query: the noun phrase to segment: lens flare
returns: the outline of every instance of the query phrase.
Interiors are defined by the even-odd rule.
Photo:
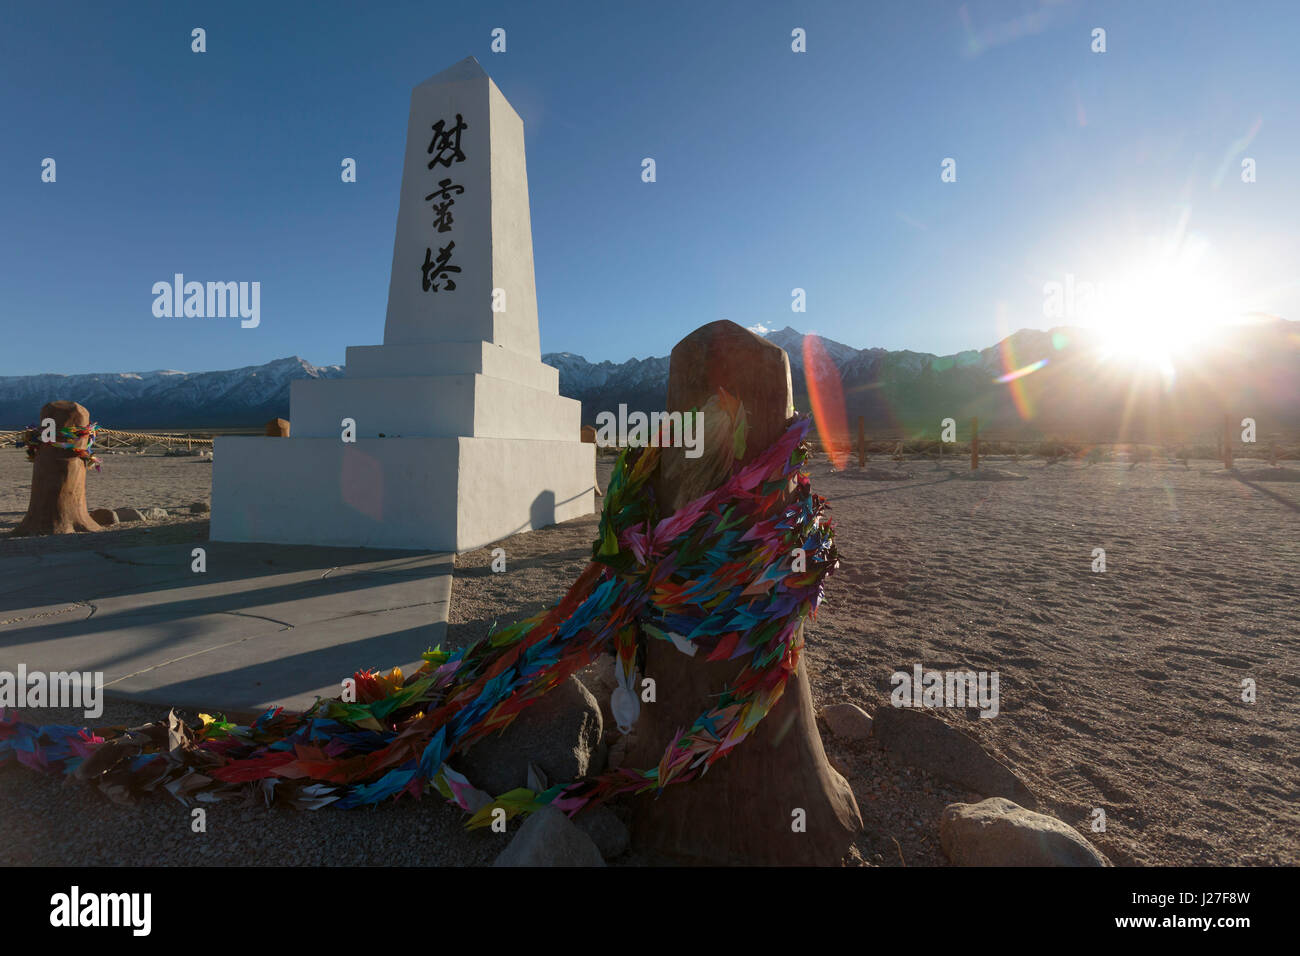
[[[1031,364],[1007,373],[992,380],[997,384],[1005,384],[1016,380],[1032,373],[1042,368],[1048,364],[1048,359],[1041,359]]]
[[[842,469],[847,465],[849,454],[848,424],[842,386],[838,369],[817,335],[804,335],[802,346],[805,374],[809,399],[816,426],[823,445],[835,468]]]
[[[1003,375],[994,379],[995,383],[1008,385],[1010,394],[1017,412],[1022,420],[1029,421],[1034,417],[1033,401],[1024,387],[1024,378],[1047,365],[1049,361],[1045,358],[1021,367],[1016,358],[1012,337],[1007,337],[1001,344],[1000,355],[1002,366],[1005,371]]]

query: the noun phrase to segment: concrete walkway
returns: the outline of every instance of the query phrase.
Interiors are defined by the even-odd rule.
[[[452,582],[453,555],[418,552],[206,542],[206,573],[192,571],[191,545],[90,550],[0,559],[0,670],[15,672],[20,662],[30,671],[102,671],[106,695],[169,706],[244,715],[276,704],[302,711],[319,696],[337,696],[343,679],[360,669],[417,668],[423,651],[445,640]]]

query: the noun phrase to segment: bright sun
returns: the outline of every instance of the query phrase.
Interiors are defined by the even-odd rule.
[[[1186,359],[1201,348],[1212,331],[1232,321],[1234,311],[1230,291],[1204,245],[1184,241],[1176,251],[1152,255],[1123,271],[1118,282],[1104,283],[1098,290],[1091,323],[1100,334],[1107,359],[1150,366],[1172,375],[1179,359]]]

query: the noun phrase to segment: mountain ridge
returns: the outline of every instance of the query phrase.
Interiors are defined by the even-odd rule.
[[[853,431],[859,416],[870,434],[898,436],[931,434],[942,418],[953,417],[963,432],[969,419],[978,415],[983,433],[1006,437],[1086,437],[1092,440],[1145,439],[1206,433],[1225,414],[1254,417],[1274,430],[1300,430],[1300,323],[1276,318],[1253,325],[1222,328],[1201,362],[1169,381],[1152,367],[1128,366],[1106,358],[1104,339],[1087,328],[1020,329],[991,346],[948,354],[857,347],[813,335],[836,372],[818,379],[842,387],[844,418],[836,427]],[[32,423],[44,403],[61,398],[81,401],[105,427],[186,429],[249,426],[289,414],[289,387],[296,378],[339,378],[346,370],[340,365],[316,366],[297,355],[235,369],[191,373],[171,369],[131,372],[0,377],[0,425],[15,429]],[[581,401],[583,423],[592,424],[597,413],[626,404],[630,410],[651,411],[664,408],[669,362],[667,355],[592,363],[576,352],[549,352],[541,359],[559,370],[560,394]],[[810,407],[803,344],[811,337],[789,326],[761,333],[788,353],[797,409]],[[1037,364],[1038,369],[1011,383],[999,381],[1006,373]]]

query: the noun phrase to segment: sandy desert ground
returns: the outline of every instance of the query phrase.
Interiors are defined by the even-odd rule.
[[[89,470],[86,477],[86,497],[88,510],[156,507],[182,512],[143,528],[137,524],[116,526],[103,533],[114,546],[157,544],[165,543],[178,535],[191,535],[195,522],[185,509],[195,501],[209,502],[212,476],[212,460],[199,457],[168,457],[158,454],[119,454],[98,452],[103,463],[99,471]],[[31,466],[22,450],[3,447],[0,451],[0,536],[5,535],[21,521],[26,512],[30,494]],[[34,549],[45,551],[86,547],[87,536],[59,536],[46,538],[0,539],[0,554],[28,553]],[[176,525],[187,527],[188,531],[168,531]]]
[[[940,470],[931,462],[871,463],[907,477],[872,481],[854,466],[836,474],[820,456],[813,466],[814,489],[830,500],[842,562],[808,637],[808,660],[817,705],[853,700],[870,712],[889,704],[890,674],[920,664],[927,669],[997,671],[1001,686],[1000,715],[988,721],[962,711],[931,711],[973,737],[1018,773],[1039,798],[1039,809],[1075,826],[1117,865],[1300,864],[1300,613],[1300,482],[1242,482],[1206,461],[1183,466],[986,461],[984,466],[1025,480],[971,480],[959,466]],[[204,840],[190,839],[180,805],[164,797],[132,807],[112,806],[95,793],[11,767],[0,772],[0,863],[486,863],[500,844],[459,830],[459,812],[429,800],[349,814],[217,809]],[[457,646],[558,599],[585,564],[596,524],[593,516],[506,540],[509,574],[491,574],[487,549],[458,557],[449,640]],[[975,797],[895,762],[872,742],[850,743],[823,733],[828,754],[853,785],[866,825],[850,861],[874,865],[942,865],[937,819],[946,803]],[[91,505],[177,506],[206,498],[210,467],[191,460],[113,455],[89,482]],[[26,463],[8,451],[0,455],[0,529],[18,522],[26,503]],[[108,531],[118,544],[166,535],[203,540],[208,523],[187,516],[161,526]],[[0,539],[0,555],[25,549],[87,547],[91,535],[53,539]],[[101,723],[136,723],[166,716],[138,705],[113,703]],[[1106,810],[1107,832],[1089,833],[1089,814],[1097,806]],[[1239,699],[1245,676],[1258,683],[1256,704]],[[1106,573],[1090,570],[1098,546],[1106,550]],[[1245,473],[1264,464],[1241,460]],[[45,712],[48,723],[71,718]]]

